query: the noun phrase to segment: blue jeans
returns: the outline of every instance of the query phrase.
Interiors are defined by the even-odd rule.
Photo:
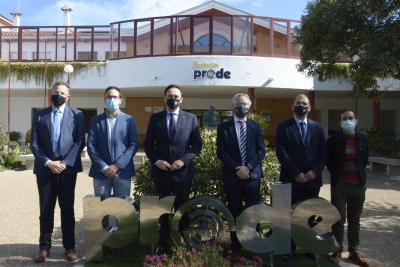
[[[97,179],[93,179],[93,184],[95,196],[99,196],[104,197],[104,199],[111,197],[125,198],[130,196],[131,192],[131,179],[109,178],[108,178],[101,180]],[[111,189],[113,189],[113,194],[111,194]]]

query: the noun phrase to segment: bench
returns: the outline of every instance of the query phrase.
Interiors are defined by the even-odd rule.
[[[385,169],[384,168],[386,164],[386,173],[389,176],[400,176],[400,160],[388,158],[380,157],[369,157],[368,161],[370,162],[370,168],[371,170],[375,170],[384,171]]]
[[[33,170],[35,158],[33,154],[29,154],[27,155],[20,155],[16,158],[19,160],[23,162],[25,162],[26,171],[27,170]]]

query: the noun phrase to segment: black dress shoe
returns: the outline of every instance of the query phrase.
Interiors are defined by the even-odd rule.
[[[167,248],[162,246],[158,246],[155,253],[158,257],[159,256],[166,254],[168,255],[168,250]]]
[[[311,259],[315,261],[316,255],[318,254],[314,254],[312,253],[306,252],[306,256]],[[318,262],[321,262],[323,259],[319,254],[318,257]]]
[[[293,261],[294,257],[294,253],[292,250],[290,254],[285,254],[282,256],[282,260],[286,262],[290,262]]]

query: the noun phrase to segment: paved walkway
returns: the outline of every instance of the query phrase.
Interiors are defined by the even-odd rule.
[[[28,170],[22,171],[10,171],[0,173],[0,206],[0,266],[39,266],[32,261],[38,249],[39,223],[39,203],[35,176]],[[368,183],[367,197],[362,222],[361,243],[360,252],[370,260],[370,266],[383,267],[400,266],[400,259],[397,253],[400,248],[400,228],[399,224],[400,214],[400,177],[389,178],[384,174],[374,171],[367,171]],[[90,165],[90,161],[87,157],[84,161],[84,172],[79,174],[77,179],[75,208],[76,216],[76,248],[79,258],[84,256],[82,197],[92,193],[92,178],[87,176]],[[79,262],[68,262],[64,260],[64,251],[61,244],[60,218],[56,214],[53,244],[50,257],[41,266],[61,267],[66,266],[75,266]],[[324,184],[320,196],[330,200],[328,171],[324,171]],[[350,267],[355,266],[345,258],[341,265]],[[140,163],[140,157],[145,154],[141,151],[135,158],[135,164]],[[343,256],[347,258],[347,252]]]

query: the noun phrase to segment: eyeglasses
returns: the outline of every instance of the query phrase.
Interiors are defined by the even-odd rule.
[[[106,99],[117,99],[120,97],[118,96],[105,96]]]

